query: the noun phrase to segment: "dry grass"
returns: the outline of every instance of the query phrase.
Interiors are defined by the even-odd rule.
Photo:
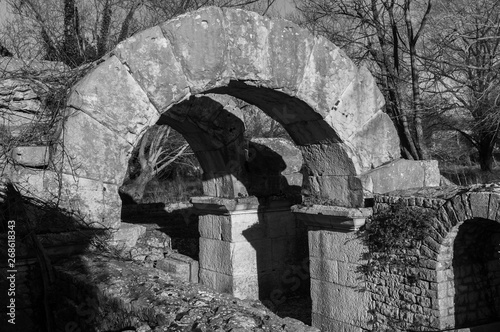
[[[156,178],[149,182],[146,188],[144,196],[141,203],[156,203],[160,202],[167,203],[182,202],[189,201],[190,197],[203,195],[201,179],[193,177],[191,178],[182,178],[178,177],[171,180],[161,180]]]
[[[449,164],[440,166],[440,170],[441,174],[454,183],[458,185],[464,185],[462,186],[477,184],[487,183],[500,182],[500,165],[496,165],[492,172],[485,172],[480,170],[479,166],[473,166],[453,165]]]

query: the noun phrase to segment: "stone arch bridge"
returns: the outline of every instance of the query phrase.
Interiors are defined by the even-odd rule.
[[[301,259],[311,257],[311,275],[318,278],[311,289],[313,301],[313,324],[330,331],[366,329],[368,295],[352,291],[356,274],[352,267],[360,262],[361,244],[352,245],[352,231],[358,228],[371,213],[370,202],[374,195],[407,188],[439,185],[440,178],[436,161],[416,162],[400,159],[399,140],[391,119],[383,112],[384,100],[370,72],[365,67],[358,68],[337,46],[285,20],[269,19],[248,11],[210,7],[183,15],[130,37],[97,63],[91,71],[73,87],[67,103],[66,117],[57,145],[50,150],[51,169],[15,169],[11,176],[27,192],[49,200],[57,196],[62,206],[77,212],[95,226],[116,230],[116,240],[128,229],[140,228],[120,222],[121,205],[118,190],[123,183],[131,153],[145,131],[154,124],[167,124],[182,134],[191,146],[203,169],[203,196],[191,200],[200,213],[200,281],[216,289],[246,298],[264,298],[282,288],[288,265],[300,265]],[[257,139],[252,142],[254,155],[249,157],[242,112],[235,104],[233,97],[255,105],[283,125],[294,142]],[[288,192],[299,193],[308,192],[313,203],[327,202],[328,206],[291,207]],[[300,251],[297,242],[309,236],[309,253]],[[321,248],[338,254],[338,260],[330,260]],[[18,162],[22,165],[22,152],[18,150]]]
[[[60,139],[61,143],[51,154],[52,163],[62,171],[62,200],[89,220],[105,227],[118,228],[120,224],[120,203],[118,188],[123,182],[131,152],[145,130],[155,123],[170,125],[185,137],[199,160],[204,172],[204,194],[211,197],[234,198],[262,194],[258,188],[250,188],[251,175],[245,170],[242,113],[225,95],[233,96],[255,105],[282,124],[300,150],[304,163],[301,180],[299,175],[287,177],[297,186],[304,185],[316,197],[342,207],[363,207],[371,193],[406,187],[437,184],[436,167],[431,163],[411,163],[421,176],[413,181],[402,181],[401,166],[410,162],[400,160],[398,135],[389,117],[382,111],[384,100],[370,72],[365,67],[357,68],[344,52],[322,37],[318,37],[286,20],[272,20],[247,11],[210,7],[186,14],[130,37],[104,58],[73,88],[67,103],[66,119]],[[394,169],[389,188],[372,173],[381,167]],[[49,173],[44,183],[44,190],[53,190]]]

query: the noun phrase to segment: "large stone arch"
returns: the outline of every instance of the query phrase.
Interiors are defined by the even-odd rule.
[[[371,74],[364,68],[357,68],[340,49],[322,37],[316,37],[292,23],[284,20],[271,20],[248,11],[210,7],[183,15],[135,35],[120,44],[74,87],[67,103],[68,115],[62,135],[63,141],[57,154],[63,173],[90,181],[104,192],[101,207],[87,215],[108,226],[115,227],[119,224],[118,216],[106,212],[109,205],[120,205],[117,190],[126,172],[128,156],[143,132],[161,118],[168,118],[175,105],[201,94],[228,94],[256,105],[283,125],[303,153],[305,164],[305,183],[312,194],[339,206],[358,207],[364,205],[363,186],[358,175],[399,157],[399,142],[396,131],[390,119],[381,110],[384,100]],[[224,197],[237,197],[237,185],[215,180],[206,194]],[[205,166],[204,172],[216,174],[212,170]],[[85,211],[86,205],[84,201],[79,207]]]

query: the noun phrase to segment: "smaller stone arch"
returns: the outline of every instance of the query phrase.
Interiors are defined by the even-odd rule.
[[[488,331],[497,331],[500,324],[500,302],[500,252],[500,215],[500,184],[491,184],[466,187],[452,186],[401,190],[375,196],[374,214],[396,204],[418,208],[432,213],[434,217],[429,222],[430,227],[428,235],[423,241],[421,246],[408,254],[416,257],[418,264],[412,272],[417,280],[414,284],[406,282],[404,277],[397,273],[389,272],[383,280],[368,280],[377,286],[371,289],[373,305],[377,314],[385,320],[395,319],[405,326],[425,330],[452,330],[456,328],[469,328],[473,325],[489,324],[481,327]],[[488,252],[490,259],[485,265],[489,271],[484,274],[489,278],[483,278],[482,282],[489,281],[493,286],[482,293],[476,292],[466,293],[471,283],[471,275],[467,275],[473,269],[472,265],[462,264],[460,260],[464,252],[487,242],[489,249],[482,252]],[[487,309],[495,308],[496,320],[476,319],[482,315],[476,313],[475,320],[456,316],[464,305],[470,304],[469,295],[475,300],[491,292],[496,302]],[[475,304],[468,308],[468,313],[479,310]],[[465,263],[470,263],[470,257],[465,257]],[[404,308],[404,314],[396,308]],[[458,267],[459,272],[453,271]]]
[[[440,215],[442,238],[436,258],[437,264],[436,276],[437,288],[437,304],[436,308],[439,312],[439,328],[466,328],[500,322],[500,193],[495,191],[481,191],[486,188],[480,188],[477,192],[473,191],[457,195],[447,202],[440,210]]]

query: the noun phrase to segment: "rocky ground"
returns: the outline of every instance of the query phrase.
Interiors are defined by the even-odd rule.
[[[258,331],[320,331],[294,319],[278,317],[258,301],[240,300],[226,294],[220,294],[199,284],[192,284],[180,281],[158,269],[142,266],[136,263],[94,254],[88,254],[60,262],[55,267],[58,280],[57,289],[53,296],[53,308],[55,309],[57,330],[66,330],[70,328],[78,328],[82,331],[215,331],[219,332]]]

